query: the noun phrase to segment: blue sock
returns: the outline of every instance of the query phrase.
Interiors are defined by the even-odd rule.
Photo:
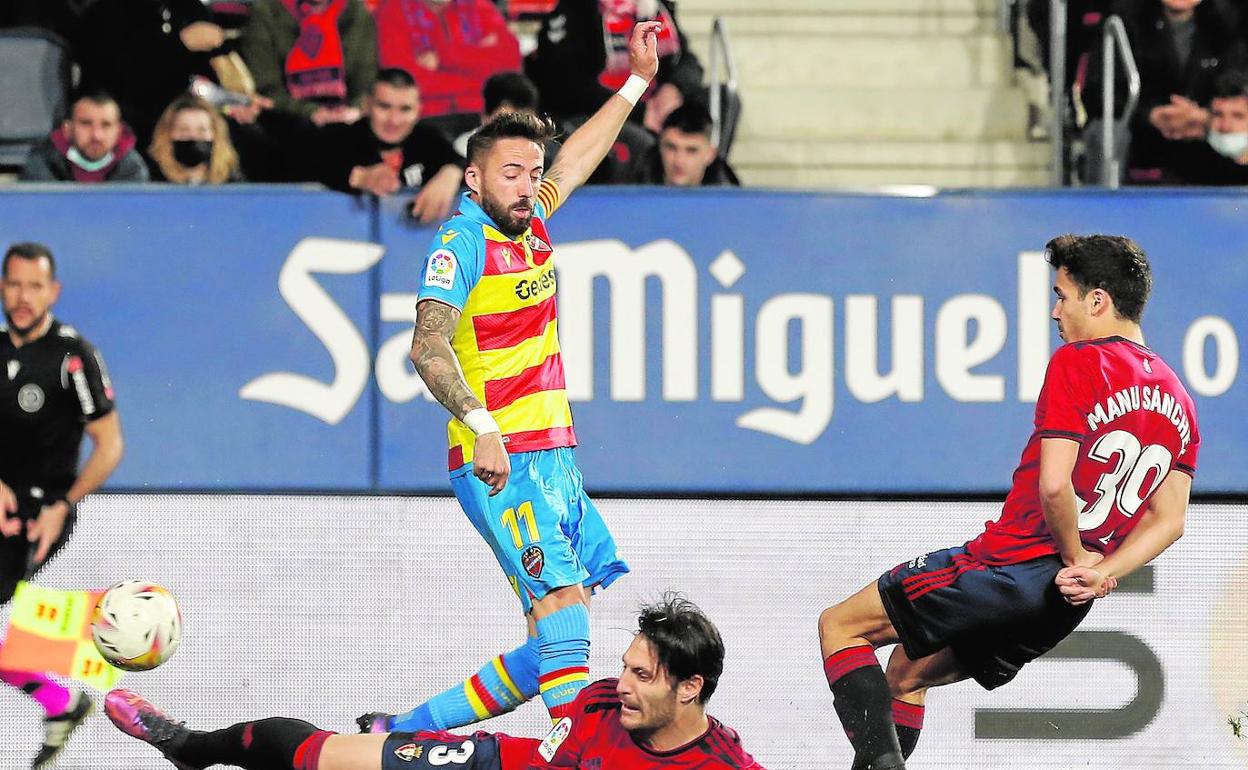
[[[583,604],[575,604],[536,621],[540,656],[539,673],[539,690],[554,722],[565,716],[578,693],[589,683],[588,663],[590,644],[590,622],[588,608]]]
[[[436,696],[407,713],[396,716],[392,721],[391,731],[413,732],[425,730],[447,730],[476,722],[511,711],[538,693],[538,640],[530,637],[525,644],[486,663],[477,674]]]

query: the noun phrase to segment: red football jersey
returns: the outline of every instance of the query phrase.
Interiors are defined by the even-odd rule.
[[[655,752],[638,745],[619,722],[620,702],[616,692],[616,678],[598,680],[582,690],[573,705],[570,716],[558,722],[545,739],[540,740],[497,735],[502,770],[552,770],[571,768],[584,770],[764,770],[743,748],[736,732],[710,716],[707,731],[686,745],[669,751]]]
[[[1057,552],[1045,521],[1039,495],[1040,447],[1043,438],[1067,438],[1081,444],[1071,478],[1078,498],[1080,535],[1085,548],[1108,555],[1114,551],[1139,521],[1137,517],[1172,468],[1194,476],[1200,437],[1193,401],[1173,371],[1151,349],[1117,336],[1068,344],[1058,349],[1051,359],[1035,410],[1035,428],[1026,446],[999,520],[986,523],[986,530],[967,546],[971,555],[986,564],[1011,564]]]

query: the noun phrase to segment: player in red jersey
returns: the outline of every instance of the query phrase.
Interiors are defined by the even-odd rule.
[[[106,712],[119,729],[158,748],[178,769],[191,770],[226,762],[251,770],[409,770],[449,766],[472,770],[764,770],[742,747],[737,733],[704,712],[705,704],[715,690],[723,667],[724,647],[717,629],[694,604],[670,594],[662,602],[641,608],[636,635],[624,655],[621,677],[597,681],[582,690],[570,710],[542,740],[478,732],[468,736],[437,732],[342,735],[319,730],[305,722],[279,717],[243,723],[212,732],[193,731],[170,719],[142,697],[126,690],[115,690],[106,697]]]
[[[964,546],[935,551],[902,564],[820,616],[819,629],[825,673],[834,695],[835,709],[855,752],[854,768],[901,769],[920,735],[926,689],[972,678],[989,690],[1010,681],[1022,666],[1051,649],[1079,625],[1094,599],[1106,596],[1122,578],[1160,554],[1181,536],[1200,440],[1193,403],[1175,373],[1145,344],[1139,322],[1152,285],[1151,268],[1138,245],[1123,237],[1065,235],[1049,241],[1046,257],[1056,271],[1054,319],[1065,345],[1053,354],[1036,407],[1034,426],[999,518]],[[884,672],[879,666],[874,649],[899,642]]]

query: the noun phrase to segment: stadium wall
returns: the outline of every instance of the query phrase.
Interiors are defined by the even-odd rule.
[[[1151,253],[1158,281],[1144,321],[1149,342],[1171,363],[1196,398],[1204,440],[1196,491],[1201,495],[1248,494],[1248,381],[1240,342],[1248,332],[1248,234],[1239,191],[1042,192],[861,194],[590,189],[578,193],[552,221],[559,258],[561,335],[581,446],[577,456],[592,491],[689,495],[992,494],[1004,491],[1025,437],[1049,353],[1059,344],[1048,315],[1052,295],[1042,247],[1055,233],[1099,231],[1132,235]],[[414,300],[433,230],[410,225],[397,198],[382,205],[323,191],[245,186],[222,189],[25,187],[0,192],[0,233],[5,241],[45,240],[59,257],[66,288],[58,313],[99,345],[111,367],[128,442],[127,457],[112,481],[113,489],[392,492],[445,492],[444,415],[406,362]]]
[[[61,588],[100,587],[131,576],[161,582],[176,592],[185,613],[185,639],[173,659],[155,671],[125,675],[121,685],[140,690],[198,728],[278,714],[302,717],[329,729],[348,730],[365,710],[402,710],[476,670],[482,661],[522,640],[519,609],[486,548],[450,498],[108,494],[87,500],[73,544],[47,569],[40,583]],[[1248,709],[1248,534],[1243,527],[1248,505],[1195,504],[1184,540],[1094,608],[1080,630],[1049,657],[1025,668],[1015,682],[990,694],[968,682],[933,692],[912,768],[950,770],[974,768],[1171,770],[1178,767],[1241,768],[1248,765],[1248,738],[1236,738],[1229,721]],[[702,606],[723,631],[728,665],[709,710],[740,731],[748,748],[771,770],[847,767],[852,761],[821,672],[815,629],[818,612],[898,562],[973,535],[998,509],[991,503],[872,502],[610,499],[600,504],[633,571],[594,600],[592,669],[596,677],[616,674],[638,602],[678,588]],[[127,738],[98,716],[76,734],[58,767],[67,770],[156,770],[167,766],[150,748]],[[0,768],[26,767],[41,735],[35,706],[8,688],[0,690]],[[536,736],[548,723],[538,702],[489,724],[492,729]]]

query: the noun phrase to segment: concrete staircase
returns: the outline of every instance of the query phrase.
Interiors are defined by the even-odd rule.
[[[820,188],[915,184],[955,187],[1047,186],[1048,144],[1027,141],[1028,106],[1024,90],[1015,84],[1009,40],[996,26],[997,0],[679,0],[679,22],[709,71],[710,27],[715,16],[724,18],[737,64],[744,109],[730,160],[748,186]]]

